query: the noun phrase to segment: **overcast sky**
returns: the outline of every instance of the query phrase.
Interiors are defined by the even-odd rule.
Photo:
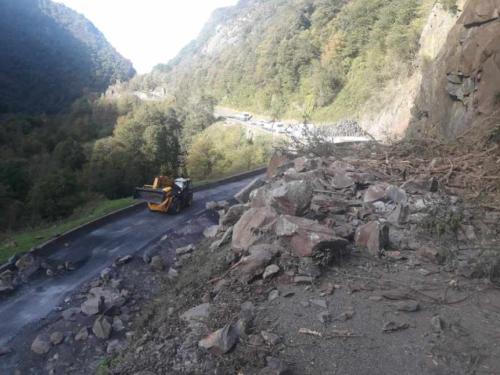
[[[154,65],[166,62],[175,56],[179,50],[198,35],[213,10],[217,8],[236,4],[237,0],[56,0],[83,14],[97,26],[111,43],[122,55],[131,60],[139,73],[149,72]]]

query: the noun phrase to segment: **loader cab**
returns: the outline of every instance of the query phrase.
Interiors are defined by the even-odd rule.
[[[190,179],[181,178],[177,178],[175,181],[175,185],[182,191],[186,190],[190,190],[191,186],[191,182]]]

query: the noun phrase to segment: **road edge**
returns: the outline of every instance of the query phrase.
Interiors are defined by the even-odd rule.
[[[27,252],[37,256],[46,256],[51,254],[55,247],[61,246],[78,236],[83,232],[87,232],[125,216],[137,210],[143,209],[146,203],[139,202],[112,212],[71,229],[31,249]],[[202,191],[211,189],[215,187],[229,183],[238,181],[242,179],[259,175],[265,172],[266,166],[253,170],[237,174],[193,188],[194,192]],[[0,266],[0,273],[15,266],[14,263],[8,261]],[[17,255],[22,255],[22,252]]]

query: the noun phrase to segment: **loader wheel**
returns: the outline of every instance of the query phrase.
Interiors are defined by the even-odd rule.
[[[175,214],[176,214],[180,213],[181,209],[181,207],[180,203],[178,199],[176,199],[172,204],[172,205],[170,209],[170,213]]]

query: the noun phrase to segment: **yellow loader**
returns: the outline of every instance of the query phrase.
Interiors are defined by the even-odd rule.
[[[154,212],[169,213],[177,214],[184,208],[192,205],[193,197],[193,193],[191,187],[191,182],[189,179],[181,178],[173,179],[166,176],[159,176],[155,178],[153,185],[145,185],[141,188],[136,188],[134,196],[134,199],[146,201],[150,210]]]

